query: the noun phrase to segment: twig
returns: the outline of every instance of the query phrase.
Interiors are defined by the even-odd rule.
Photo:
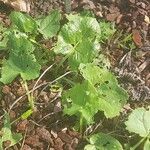
[[[54,64],[53,64],[50,66],[43,72],[34,85],[32,90],[33,90],[34,92],[35,88],[40,80],[46,73],[48,71],[52,68]]]
[[[51,112],[53,113],[50,113],[46,115],[37,122],[39,123],[46,118],[57,113],[58,113],[58,112],[54,113],[56,112]],[[62,111],[58,111],[60,112]]]
[[[29,120],[29,122],[31,122],[37,126],[40,127],[44,126],[42,125],[41,125],[32,120]]]
[[[27,128],[26,128],[23,140],[21,146],[20,150],[23,150],[24,142],[25,144],[25,139],[27,132]]]

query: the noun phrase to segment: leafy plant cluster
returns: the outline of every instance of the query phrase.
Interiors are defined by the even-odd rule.
[[[38,44],[36,41],[36,37],[40,34],[41,34],[46,38],[50,38],[57,34],[55,33],[59,30],[60,24],[60,14],[56,11],[55,10],[52,14],[44,18],[37,21],[30,17],[30,16],[17,12],[12,12],[10,16],[11,22],[11,27],[4,33],[5,35],[3,40],[1,43],[1,49],[7,49],[8,57],[6,60],[3,60],[3,65],[1,73],[1,77],[0,81],[4,83],[5,84],[11,83],[19,74],[23,80],[29,80],[34,79],[38,77],[40,73],[41,66],[37,57],[36,58],[36,53],[37,49],[36,48],[36,44]]]
[[[57,41],[52,49],[56,55],[62,56],[62,59],[58,65],[57,69],[64,66],[63,64],[67,63],[67,69],[71,70],[75,75],[72,80],[68,77],[67,81],[71,83],[67,88],[63,90],[62,100],[62,104],[64,108],[64,114],[71,115],[69,116],[75,115],[80,124],[76,126],[82,134],[84,129],[87,125],[95,123],[94,117],[98,112],[102,112],[106,118],[112,118],[120,115],[121,110],[128,100],[128,95],[124,89],[120,87],[114,74],[109,71],[110,64],[106,57],[101,52],[101,44],[106,42],[106,40],[114,34],[115,30],[110,23],[103,22],[99,22],[93,17],[89,15],[72,14],[66,15],[67,22],[62,27],[60,26],[61,16],[58,11],[54,11],[46,17],[38,19],[34,19],[28,15],[17,12],[12,12],[10,16],[11,21],[11,25],[9,29],[2,30],[2,39],[0,43],[0,50],[4,50],[6,54],[2,64],[1,77],[0,81],[5,84],[11,83],[19,74],[25,83],[26,90],[28,91],[26,80],[36,79],[40,75],[40,71],[42,66],[40,52],[43,47],[39,44],[38,37],[41,36],[45,39],[49,39],[53,37],[57,37]],[[150,112],[141,107],[140,109],[134,110],[126,123],[127,129],[128,130],[136,133],[143,137],[142,141],[146,139],[144,150],[148,150],[150,146],[149,135],[150,129],[150,121],[148,118]],[[103,150],[101,149],[119,150],[123,149],[121,144],[114,138],[107,134],[102,133],[98,133],[87,138],[89,144],[85,146],[85,150]],[[6,112],[3,131],[7,128],[8,135],[4,134],[0,140],[0,148],[2,148],[2,143],[7,140],[11,141],[11,146],[17,143],[22,137],[18,134],[12,134],[9,117]],[[32,110],[29,110],[22,115],[25,118],[32,114]],[[32,97],[28,94],[28,98],[32,108],[34,104]],[[138,144],[130,149],[134,150]],[[135,125],[139,124],[139,128]]]

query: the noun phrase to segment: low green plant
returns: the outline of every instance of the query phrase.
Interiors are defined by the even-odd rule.
[[[56,68],[57,72],[65,64],[67,64],[66,70],[70,70],[76,74],[64,79],[68,82],[65,89],[60,88],[62,92],[62,104],[64,108],[63,113],[71,116],[76,115],[77,121],[81,122],[77,126],[81,133],[83,133],[86,126],[95,123],[94,117],[97,112],[103,113],[106,118],[112,118],[118,116],[128,99],[128,94],[119,84],[115,75],[109,70],[110,64],[107,58],[101,52],[101,45],[107,41],[112,36],[116,30],[110,23],[104,22],[98,22],[94,17],[85,15],[75,14],[66,15],[67,23],[60,27],[61,14],[57,11],[53,11],[50,15],[38,19],[34,19],[27,15],[17,12],[11,12],[10,18],[12,23],[9,29],[8,29],[2,34],[5,40],[1,40],[0,45],[0,50],[5,50],[6,56],[3,61],[0,81],[5,84],[11,83],[17,76],[21,76],[23,83],[22,83],[25,88],[31,108],[21,115],[19,118],[24,119],[28,118],[32,114],[34,107],[34,100],[33,95],[29,93],[27,82],[29,80],[35,79],[39,76],[42,65],[41,57],[37,55],[39,50],[44,49],[38,40],[39,38],[49,39],[57,35],[57,41],[53,49],[56,55],[62,56],[62,59]],[[98,133],[87,138],[90,144],[85,147],[85,150],[92,150],[107,149],[122,150],[123,148],[119,142],[108,134]],[[148,150],[149,144],[149,122],[147,127],[148,131],[144,134],[138,134],[146,140],[144,147],[144,150]],[[126,123],[128,130],[132,132],[131,125],[134,122],[133,117],[129,117],[129,119]],[[7,140],[12,140],[12,134],[10,139],[4,136],[0,142],[2,143]],[[146,112],[146,120],[148,121],[147,117],[150,112],[142,109],[142,111]],[[20,138],[15,142],[11,142],[14,144],[22,138]],[[144,121],[144,128],[146,123]],[[53,89],[58,88],[50,87]],[[135,146],[131,149],[134,150]],[[126,40],[122,41],[126,43]],[[11,130],[9,130],[10,135]],[[8,121],[8,114],[7,119]]]
[[[26,91],[29,102],[31,109],[30,109],[25,112],[18,118],[12,122],[12,123],[20,119],[25,119],[27,118],[33,113],[34,109],[34,100],[33,93],[29,94],[29,90],[28,88],[27,81],[39,77],[41,66],[41,56],[36,54],[40,53],[42,52],[37,52],[37,51],[42,49],[42,45],[40,45],[39,41],[35,41],[39,36],[43,36],[46,40],[47,39],[51,38],[56,35],[59,30],[60,26],[60,22],[61,16],[59,12],[54,10],[51,14],[46,17],[41,18],[37,20],[29,16],[29,15],[18,12],[13,12],[10,14],[11,26],[8,28],[3,27],[1,23],[0,30],[0,50],[5,52],[6,56],[3,60],[1,72],[1,76],[0,81],[4,84],[8,84],[12,82],[17,76],[21,76],[23,82],[21,82]],[[11,125],[9,115],[7,112],[4,116],[5,118],[4,122],[4,126],[1,130],[3,133],[0,139],[0,149],[2,150],[3,148],[3,143],[7,141],[11,141],[8,147],[7,148],[12,146],[19,142],[22,138],[22,134],[13,134],[11,131]]]
[[[68,23],[63,26],[60,31],[58,37],[58,41],[54,49],[55,53],[64,55],[63,62],[68,59],[68,64],[71,70],[75,70],[78,74],[77,78],[83,78],[78,83],[76,82],[74,86],[67,90],[63,94],[63,99],[64,113],[70,115],[76,115],[80,121],[79,129],[81,133],[84,125],[89,124],[95,123],[93,119],[95,114],[99,111],[103,111],[107,118],[112,118],[118,115],[122,108],[128,98],[127,94],[119,85],[115,77],[107,68],[103,63],[100,64],[95,61],[100,52],[100,43],[105,41],[113,34],[115,30],[111,28],[110,24],[98,22],[95,18],[87,16],[82,16],[78,14],[74,15],[69,14],[71,15],[67,15]],[[107,28],[105,28],[105,24],[108,28],[109,32],[107,32]]]
[[[75,70],[79,67],[80,63],[89,63],[93,61],[94,57],[96,57],[97,54],[99,49],[99,44],[97,39],[101,32],[99,24],[95,18],[91,17],[76,15],[69,14],[71,15],[67,15],[68,23],[63,26],[60,31],[58,36],[58,40],[54,50],[56,54],[61,54],[65,55],[64,60],[68,59],[68,64],[71,69]]]
[[[59,23],[60,19],[60,13],[57,11],[53,11],[50,15],[37,21],[25,14],[23,14],[19,12],[12,12],[10,15],[11,25],[5,38],[7,38],[8,58],[9,59],[4,59],[1,75],[1,77],[0,81],[4,83],[5,84],[11,83],[18,75],[20,75],[24,81],[34,79],[38,77],[40,73],[41,66],[39,62],[38,63],[38,59],[35,55],[36,46],[36,37],[40,34],[41,34],[46,38],[50,38],[54,36],[58,32],[60,25]],[[58,23],[57,24],[54,28],[54,23]]]
[[[108,118],[112,118],[118,115],[126,101],[128,97],[125,91],[119,86],[115,77],[115,76],[106,69],[103,69],[91,63],[87,63],[89,64],[80,64],[79,69],[84,79],[79,83],[74,86],[70,89],[68,91],[64,92],[63,103],[64,101],[64,112],[69,115],[75,115],[79,117],[80,123],[80,130],[82,133],[82,126],[85,124],[89,124],[87,125],[94,123],[94,115],[99,111],[103,111],[106,117]]]
[[[23,80],[23,84],[26,90],[29,102],[31,107],[34,109],[34,106],[33,97],[29,92],[26,80],[36,79],[35,78],[39,77],[41,66],[39,58],[37,55],[37,51],[41,48],[41,46],[36,39],[39,35],[43,35],[46,39],[52,37],[56,35],[60,27],[60,13],[57,11],[52,11],[50,15],[44,18],[38,19],[38,21],[37,21],[28,15],[20,13],[21,12],[12,12],[10,15],[11,25],[7,31],[4,37],[5,41],[3,40],[2,40],[0,45],[3,45],[2,50],[4,49],[8,49],[7,53],[8,55],[8,59],[4,59],[3,62],[0,81],[5,84],[11,83],[19,74]],[[37,44],[38,46],[40,48],[37,48]],[[4,42],[7,41],[6,43]]]

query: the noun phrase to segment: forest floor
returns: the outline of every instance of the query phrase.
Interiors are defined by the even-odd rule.
[[[84,10],[91,10],[96,16],[96,18],[108,21],[109,22],[115,23],[117,29],[121,31],[121,34],[132,34],[131,37],[135,45],[134,49],[132,51],[128,46],[124,47],[118,48],[114,41],[118,39],[109,40],[104,46],[108,53],[109,60],[110,60],[113,72],[117,75],[119,82],[124,89],[126,89],[130,97],[128,102],[125,108],[127,113],[119,117],[121,118],[115,118],[110,120],[105,119],[101,124],[96,124],[91,127],[92,132],[103,131],[113,131],[115,137],[120,139],[120,142],[128,143],[131,140],[128,135],[122,127],[123,122],[126,118],[131,110],[137,107],[146,107],[150,105],[150,17],[150,0],[72,0],[72,13],[80,12]],[[78,150],[83,149],[87,142],[83,139],[81,134],[71,128],[74,124],[74,118],[63,115],[62,110],[60,93],[57,91],[51,91],[47,88],[42,87],[34,91],[34,96],[36,100],[36,111],[28,119],[15,121],[12,125],[13,132],[21,132],[24,136],[24,139],[19,143],[8,149],[11,150],[19,150],[22,146],[22,150]],[[10,112],[10,117],[11,121],[15,120],[26,110],[27,106],[26,90],[22,86],[18,77],[13,83],[6,85],[2,85],[2,91],[0,103],[0,116],[2,116],[0,120],[0,125],[2,128],[4,110],[7,112],[17,99],[21,98],[13,107]],[[63,0],[34,0],[31,5],[29,14],[34,17],[41,15],[46,15],[53,9],[59,9],[64,15],[65,11],[65,8]],[[2,22],[8,27],[11,21],[8,18],[9,13],[14,9],[0,2],[0,22]],[[39,84],[46,82],[50,82],[49,77],[52,73],[48,73],[44,78],[40,79]],[[37,80],[28,81],[29,90],[32,89]],[[45,41],[45,46],[49,46],[49,42]],[[0,58],[3,59],[3,53],[0,53]],[[45,66],[41,69],[44,71],[48,66]],[[7,141],[4,146],[7,146]]]

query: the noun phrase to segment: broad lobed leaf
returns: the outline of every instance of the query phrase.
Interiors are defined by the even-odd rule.
[[[37,45],[38,45],[35,40],[35,38],[38,34],[39,30],[41,34],[42,33],[45,38],[49,38],[55,35],[58,31],[60,27],[60,14],[58,11],[54,11],[48,16],[39,21],[39,28],[37,22],[31,17],[29,15],[13,11],[10,15],[10,17],[12,24],[7,35],[7,36],[6,40],[1,42],[0,44],[0,48],[4,49],[7,47],[9,50],[9,56],[8,60],[4,60],[3,63],[0,81],[4,83],[4,84],[11,83],[19,74],[23,79],[24,80],[29,80],[37,78],[39,76],[40,70],[41,67],[36,58],[37,55],[35,55],[34,50],[35,52],[35,47],[31,41],[35,41],[37,47]]]
[[[89,63],[90,64],[81,64],[79,68],[80,71],[85,80],[82,84],[77,84],[72,88],[68,91],[65,92],[64,101],[65,103],[69,103],[65,106],[65,112],[69,115],[74,115],[74,114],[78,116],[79,114],[84,117],[88,124],[92,123],[92,119],[97,112],[98,110],[103,111],[104,111],[104,113],[107,118],[111,118],[117,116],[120,112],[128,97],[127,93],[119,86],[116,79],[114,75],[104,68],[103,69],[98,67],[93,64]]]
[[[53,11],[47,16],[41,19],[37,20],[37,22],[39,26],[39,32],[47,39],[52,37],[56,35],[60,28],[60,24],[61,16],[59,11],[55,10]]]
[[[12,55],[10,55],[9,59],[5,61],[4,61],[2,69],[2,75],[0,81],[4,83],[5,84],[11,83],[18,75],[21,75],[22,79],[25,80],[29,80],[37,78],[39,76],[40,66],[37,62],[33,60],[34,58],[34,56],[30,55],[24,55],[18,59],[18,56]]]
[[[84,119],[88,124],[93,123],[93,116],[97,113],[98,109],[97,106],[98,104],[96,95],[98,94],[96,93],[95,92],[93,86],[91,86],[88,82],[84,82],[81,84],[77,84],[72,88],[64,93],[63,98],[63,102],[65,107],[64,112],[65,113],[69,115],[78,115],[83,117]]]
[[[99,24],[96,19],[92,17],[76,15],[71,15],[71,14],[67,16],[67,18],[69,22],[63,26],[58,36],[58,41],[54,49],[55,53],[60,53],[64,55],[68,54],[69,60],[69,64],[72,69],[77,69],[80,63],[87,63],[92,62],[94,58],[99,50],[98,41],[96,40],[98,35],[101,33]]]
[[[123,150],[122,146],[118,140],[109,135],[102,133],[97,133],[99,134],[95,134],[91,136],[89,140],[90,144],[86,145],[84,149],[85,150]]]
[[[109,71],[105,68],[101,68],[93,64],[89,63],[90,64],[81,64],[79,68],[80,71],[82,75],[85,79],[86,80],[92,84],[97,92],[98,96],[97,98],[99,103],[99,110],[104,111],[104,113],[107,118],[111,118],[116,116],[119,115],[120,112],[122,108],[126,102],[128,98],[128,96],[126,92],[120,87],[117,81],[115,76]]]
[[[37,25],[34,19],[30,16],[26,14],[24,14],[20,12],[13,11],[10,15],[10,20],[11,18],[12,25],[17,27],[19,31],[24,32],[32,33],[36,33],[37,31],[38,26]]]
[[[140,135],[142,137],[149,137],[150,139],[150,109],[148,110],[146,110],[146,109],[142,107],[143,108],[138,108],[132,111],[132,112],[129,116],[128,121],[125,122],[126,128],[128,131],[133,132]]]
[[[25,35],[25,34],[20,33],[16,33],[14,30],[9,36],[8,42],[8,46],[10,50],[9,58],[8,60],[4,60],[2,69],[2,73],[0,81],[4,83],[5,84],[10,83],[20,74],[24,81],[25,80],[29,80],[34,79],[39,76],[40,66],[36,60],[34,54],[33,55],[34,50],[34,46],[32,44],[27,38]]]

